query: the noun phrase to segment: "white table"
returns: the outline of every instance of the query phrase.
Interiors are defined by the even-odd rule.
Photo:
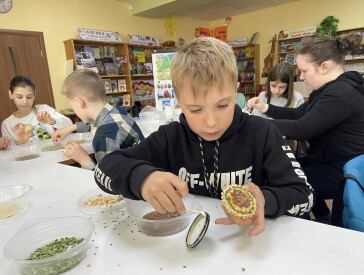
[[[79,197],[86,192],[96,187],[93,177],[94,172],[57,163],[56,151],[32,160],[20,162],[4,161],[0,151],[0,185],[27,183],[34,187],[30,194],[30,206],[27,211],[6,221],[0,222],[0,274],[9,275],[19,274],[15,264],[5,259],[2,252],[6,243],[24,223],[32,219],[68,216],[87,216],[96,224],[95,233],[91,239],[87,255],[83,261],[65,274],[195,274],[241,274],[244,267],[247,274],[363,274],[364,266],[363,256],[364,234],[358,232],[285,216],[275,220],[266,220],[266,231],[258,236],[250,238],[247,234],[249,228],[240,228],[236,226],[214,225],[214,219],[224,216],[221,206],[221,201],[203,197],[197,197],[205,210],[211,215],[211,223],[205,237],[199,245],[193,249],[187,248],[185,242],[187,229],[171,237],[152,237],[139,233],[135,224],[130,217],[120,215],[116,224],[115,217],[109,215],[91,216],[79,211],[76,204]]]

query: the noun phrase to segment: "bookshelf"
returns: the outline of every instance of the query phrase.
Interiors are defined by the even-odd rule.
[[[255,96],[260,87],[260,44],[255,44],[253,45],[249,45],[236,47],[232,47],[237,60],[238,72],[242,80],[240,84],[242,88],[242,92],[247,99],[251,98]]]
[[[166,47],[150,46],[129,44],[128,47],[129,58],[131,70],[131,78],[132,88],[134,92],[134,100],[146,102],[146,100],[153,101],[153,103],[155,99],[154,94],[155,91],[154,86],[153,73],[152,58],[152,54],[153,50],[165,48]]]
[[[347,71],[357,71],[364,76],[364,42],[363,42],[359,49],[353,51],[347,55],[345,56],[344,63],[344,70]],[[364,27],[360,28],[358,28],[341,30],[336,33],[339,35],[353,33],[357,33],[362,35],[364,41]]]
[[[298,75],[298,71],[296,63],[296,60],[298,53],[302,46],[303,39],[315,36],[317,35],[315,34],[311,35],[309,35],[298,37],[282,39],[278,39],[278,62],[281,63],[285,62],[289,63],[294,66],[295,66],[296,70],[296,75]]]
[[[110,85],[111,89],[106,91],[106,96],[111,95],[119,99],[118,103],[114,103],[117,105],[125,104],[126,107],[134,104],[133,93],[131,82],[131,74],[129,64],[128,44],[115,42],[110,42],[94,41],[74,39],[65,40],[64,42],[66,57],[67,60],[73,60],[73,70],[77,70],[81,67],[87,67],[90,65],[84,66],[80,63],[79,52],[75,53],[80,47],[85,46],[87,53],[91,47],[94,57],[93,58],[95,61],[102,60],[102,63],[108,58],[112,73],[108,74],[110,71],[106,70],[106,65],[104,68],[105,70],[104,75],[101,75],[100,68],[97,67],[96,63],[92,65],[94,70],[99,73],[104,82],[105,86]],[[101,54],[101,56],[96,56],[94,51],[97,47],[101,51],[111,51],[107,54]],[[118,62],[120,57],[124,57],[123,62]],[[114,90],[111,88],[114,87]]]

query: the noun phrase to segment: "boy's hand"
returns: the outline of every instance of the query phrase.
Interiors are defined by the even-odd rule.
[[[257,208],[256,212],[252,218],[248,219],[244,219],[234,216],[223,207],[224,210],[228,218],[222,218],[216,219],[215,224],[222,224],[227,225],[236,224],[240,226],[255,225],[249,232],[249,236],[255,236],[263,232],[265,228],[264,209],[265,203],[265,199],[259,187],[253,183],[249,183],[244,185],[244,186],[253,196],[256,200]]]
[[[254,108],[258,110],[263,113],[265,113],[268,109],[269,105],[264,103],[263,102],[259,97],[255,97],[248,100],[247,105],[250,109],[254,109]]]
[[[18,123],[12,127],[11,128],[12,132],[16,135],[17,141],[17,143],[15,144],[19,145],[24,144],[28,139],[34,135],[34,133],[35,132],[31,131],[27,133],[25,132],[25,128],[26,124],[20,123]]]
[[[11,140],[5,137],[0,137],[0,150],[8,148],[11,144],[12,142]]]
[[[68,126],[55,131],[52,135],[52,141],[53,143],[62,142],[66,136],[73,132],[77,130],[77,127],[74,123],[74,125]]]
[[[181,215],[185,213],[186,210],[181,198],[188,195],[188,188],[186,182],[185,182],[177,176],[171,173],[167,172],[155,171],[148,175],[144,181],[142,185],[141,192],[142,197],[153,206],[154,209],[158,212],[164,213],[166,212],[173,212],[177,211]],[[180,193],[180,194],[176,193],[176,188]]]
[[[55,119],[53,119],[47,111],[42,111],[37,113],[37,119],[39,123],[47,124],[52,125],[56,123]]]
[[[70,143],[65,147],[63,151],[63,155],[73,159],[82,165],[91,159],[91,158],[85,150],[78,144],[74,143]]]

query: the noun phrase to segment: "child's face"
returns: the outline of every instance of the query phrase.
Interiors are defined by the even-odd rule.
[[[11,100],[13,100],[14,103],[19,111],[26,112],[32,109],[35,98],[35,94],[33,89],[31,87],[27,86],[25,87],[16,87],[13,92],[9,91],[9,96]]]
[[[205,140],[208,141],[218,140],[224,133],[232,123],[236,101],[236,96],[237,86],[226,82],[221,93],[217,87],[211,87],[207,96],[204,99],[203,96],[199,96],[195,99],[193,98],[193,94],[188,85],[180,89],[178,98],[181,109],[185,116],[189,126],[195,133]]]
[[[273,96],[275,97],[279,97],[283,95],[286,90],[289,84],[278,81],[270,81],[270,90]]]

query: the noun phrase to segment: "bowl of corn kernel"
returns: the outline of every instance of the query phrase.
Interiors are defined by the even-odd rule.
[[[118,210],[124,208],[126,204],[124,197],[121,195],[114,195],[103,192],[101,189],[97,188],[90,191],[84,194],[78,199],[77,204],[80,209],[91,214],[96,214]]]

